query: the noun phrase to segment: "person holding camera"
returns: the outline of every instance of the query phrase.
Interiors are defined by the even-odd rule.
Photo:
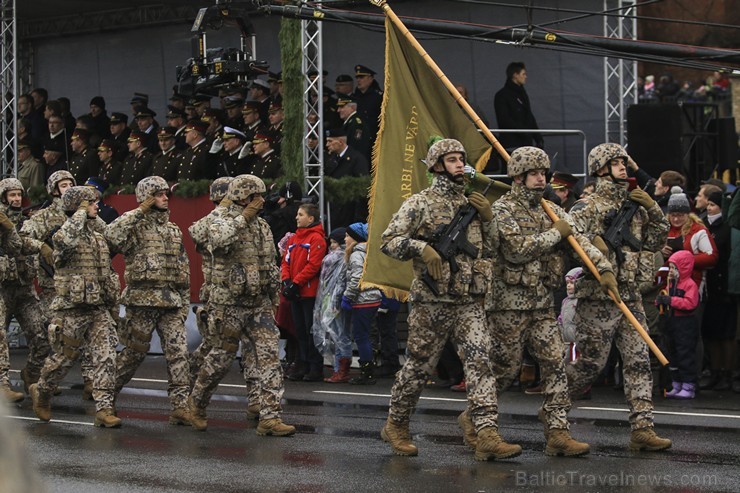
[[[323,358],[315,346],[311,332],[315,299],[318,287],[321,264],[327,250],[326,237],[320,218],[318,205],[310,203],[304,203],[299,206],[296,216],[296,233],[290,238],[282,261],[281,274],[283,296],[291,302],[291,309],[299,347],[299,355],[297,363],[287,377],[291,381],[321,381],[323,377]]]

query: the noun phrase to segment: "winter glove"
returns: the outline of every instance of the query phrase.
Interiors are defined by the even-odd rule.
[[[155,198],[153,196],[149,196],[143,201],[139,204],[139,208],[143,214],[147,214],[151,209],[155,202]]]
[[[242,212],[242,214],[247,221],[248,221],[257,216],[262,209],[265,201],[261,195],[256,195],[250,203],[246,206]]]
[[[655,304],[657,305],[661,305],[670,307],[671,303],[671,297],[668,295],[664,295],[662,294],[655,297]]]
[[[84,211],[86,212],[88,207],[90,204],[91,203],[87,200],[82,200],[79,205],[77,210],[80,211]]]
[[[283,281],[283,286],[282,293],[285,298],[290,301],[294,301],[299,299],[299,293],[300,287],[296,284],[290,280],[285,280],[287,281]]]
[[[209,154],[218,154],[222,149],[224,144],[222,139],[218,138],[213,141],[213,142],[209,151]]]
[[[41,246],[39,252],[44,260],[48,265],[54,265],[53,249],[45,243]]]
[[[442,275],[442,260],[440,256],[436,250],[432,247],[430,245],[426,245],[422,252],[422,258],[426,265],[429,273],[431,277],[435,280],[441,279]]]
[[[601,237],[597,235],[593,239],[591,243],[601,252],[603,256],[608,258],[609,252],[608,247],[604,241]]]
[[[15,227],[11,220],[9,219],[7,215],[1,212],[0,213],[0,227],[5,230],[10,231],[14,229]]]
[[[568,222],[562,219],[560,219],[553,223],[553,229],[556,229],[561,235],[562,239],[566,239],[567,237],[572,235],[572,231],[571,227]]]
[[[468,197],[469,203],[477,210],[480,217],[481,221],[486,223],[491,221],[493,218],[493,214],[491,208],[491,204],[485,196],[478,192],[472,192]]]
[[[344,296],[342,296],[341,304],[341,308],[344,310],[348,310],[346,311],[352,310],[353,306],[353,302],[348,297]]]
[[[251,149],[252,145],[251,142],[246,142],[248,143],[244,144],[238,155],[238,159],[240,160],[245,158],[251,154]]]
[[[648,193],[640,189],[636,189],[631,191],[629,195],[629,199],[636,202],[642,206],[646,209],[650,209],[655,203]]]
[[[612,272],[608,271],[601,274],[600,284],[603,291],[608,294],[610,290],[614,294],[617,303],[622,303],[622,301],[618,291],[616,278]]]
[[[633,172],[637,172],[639,170],[639,166],[637,164],[632,158],[631,156],[627,156],[627,167],[633,171]]]
[[[222,207],[229,207],[233,202],[231,199],[227,198],[223,198],[220,202],[219,205]]]

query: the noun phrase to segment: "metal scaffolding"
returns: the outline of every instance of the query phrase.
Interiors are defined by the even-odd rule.
[[[0,0],[0,54],[0,95],[1,99],[0,112],[0,159],[2,159],[2,177],[17,176],[17,145],[16,130],[17,112],[16,97],[17,93],[16,36],[15,0]]]
[[[304,82],[303,102],[304,118],[303,153],[303,163],[305,182],[305,195],[314,194],[319,197],[319,205],[321,217],[326,219],[324,197],[324,161],[323,108],[323,81],[322,74],[323,70],[322,49],[322,22],[314,20],[301,20],[302,71]],[[308,73],[317,74],[313,79]]]
[[[604,57],[605,118],[605,142],[617,143],[623,146],[627,145],[627,127],[626,122],[628,105],[637,103],[637,62],[613,57]],[[604,0],[604,11],[612,11],[617,10],[620,15],[614,16],[604,16],[604,34],[605,38],[637,39],[636,0]]]

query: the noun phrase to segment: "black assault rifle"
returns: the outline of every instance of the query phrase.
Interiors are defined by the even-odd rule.
[[[459,209],[449,224],[440,225],[432,235],[429,245],[437,251],[443,261],[448,261],[450,265],[451,275],[459,271],[459,266],[455,258],[456,254],[463,253],[474,259],[478,256],[479,249],[468,241],[466,232],[469,225],[477,213],[477,209],[468,202]],[[439,289],[436,281],[426,268],[421,278],[435,296],[439,296]],[[491,180],[482,193],[484,197],[493,182]]]
[[[630,228],[633,218],[640,206],[638,203],[631,200],[626,200],[615,214],[613,212],[605,217],[605,225],[608,227],[602,237],[609,248],[615,252],[618,264],[622,264],[625,260],[625,256],[622,250],[623,245],[627,245],[635,251],[639,251],[642,247],[642,243],[632,235]]]

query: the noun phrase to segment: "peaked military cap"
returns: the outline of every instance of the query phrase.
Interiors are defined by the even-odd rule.
[[[242,140],[246,140],[246,135],[242,132],[237,129],[227,126],[225,126],[223,131],[222,140],[228,140],[234,138],[239,138]]]
[[[167,139],[174,138],[177,131],[176,127],[168,126],[163,126],[165,127],[160,127],[157,133],[158,140],[163,140]]]
[[[166,115],[167,118],[185,118],[186,114],[184,110],[171,105],[168,105],[168,111]]]
[[[137,110],[137,111],[135,115],[135,119],[144,118],[152,118],[156,116],[156,112],[147,107],[142,107]]]
[[[355,76],[373,76],[377,73],[376,72],[369,68],[363,65],[356,65],[355,68]]]
[[[353,83],[354,81],[352,77],[350,75],[346,74],[341,74],[336,78],[335,82],[338,83]]]
[[[186,124],[185,132],[196,131],[202,134],[205,134],[208,127],[208,123],[204,121],[196,119],[193,119]]]
[[[561,172],[555,172],[552,176],[550,182],[551,188],[556,189],[566,188],[572,190],[579,179],[570,174]]]
[[[110,124],[116,124],[121,123],[126,124],[128,121],[128,117],[126,114],[118,112],[113,112],[111,115],[110,120]]]

